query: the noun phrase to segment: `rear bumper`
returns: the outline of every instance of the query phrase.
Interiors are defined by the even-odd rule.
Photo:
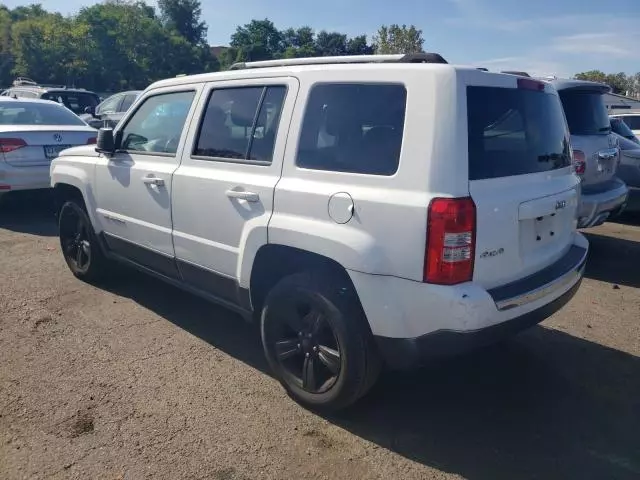
[[[528,313],[510,320],[475,331],[452,331],[442,330],[415,338],[401,339],[403,338],[375,337],[379,349],[387,364],[393,368],[400,369],[415,367],[425,363],[435,358],[462,354],[486,346],[490,345],[512,336],[543,321],[559,310],[572,299],[581,284],[582,276],[578,281],[567,291],[551,302]]]
[[[50,188],[50,165],[39,166],[19,167],[14,167],[0,160],[0,192],[3,193],[20,190],[45,189]]]
[[[445,355],[453,355],[494,342],[542,321],[555,312],[571,299],[579,287],[584,272],[588,251],[588,241],[578,232],[571,248],[564,256],[548,267],[530,276],[503,286],[487,290],[474,281],[454,286],[431,285],[392,277],[376,276],[349,272],[380,350],[388,365],[394,368],[407,368],[419,365],[430,358]]]
[[[578,211],[578,228],[586,228],[598,226],[605,222],[609,216],[613,216],[621,212],[624,207],[628,193],[628,189],[625,183],[616,178],[612,183],[612,188],[598,193],[582,193],[580,205]]]

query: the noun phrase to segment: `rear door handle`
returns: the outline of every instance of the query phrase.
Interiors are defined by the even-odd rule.
[[[236,199],[240,199],[244,200],[248,202],[254,203],[259,201],[259,196],[257,193],[239,190],[227,190],[226,193],[227,197]]]
[[[149,175],[150,176],[146,176],[142,179],[145,184],[150,185],[162,186],[166,185],[164,179]]]

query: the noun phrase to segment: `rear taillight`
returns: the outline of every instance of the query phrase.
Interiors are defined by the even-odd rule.
[[[434,198],[429,205],[427,231],[427,242],[425,255],[423,281],[429,283],[451,285],[472,280],[475,251],[476,209],[474,202],[470,197],[463,198]]]
[[[95,137],[90,137],[87,141],[87,145],[94,144],[96,144],[97,140],[97,138]]]
[[[577,150],[573,150],[573,164],[572,162],[574,172],[580,176],[584,175],[586,168],[586,158],[584,152]]]
[[[0,153],[8,153],[23,147],[27,146],[26,142],[22,139],[18,138],[0,138]]]

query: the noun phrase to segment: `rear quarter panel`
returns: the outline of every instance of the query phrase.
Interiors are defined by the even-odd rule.
[[[434,196],[468,196],[464,146],[457,134],[457,112],[459,108],[454,67],[411,65],[404,67],[379,66],[374,73],[369,69],[342,67],[301,73],[299,77],[301,84],[286,151],[282,177],[276,188],[273,215],[269,225],[269,243],[286,245],[314,252],[332,258],[348,269],[371,274],[388,275],[422,281],[426,238],[427,207]],[[308,95],[316,82],[359,83],[372,83],[372,78],[381,83],[403,84],[407,91],[405,127],[398,171],[392,177],[305,169],[296,165],[299,137]],[[336,223],[329,214],[329,199],[336,193],[347,193],[353,201],[353,215],[345,224]]]

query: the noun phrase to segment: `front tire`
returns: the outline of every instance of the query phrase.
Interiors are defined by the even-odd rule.
[[[59,231],[60,243],[64,258],[71,272],[78,278],[89,283],[93,283],[106,278],[109,272],[107,260],[102,251],[90,220],[83,206],[73,201],[67,201],[62,207],[59,214]]]
[[[267,359],[277,378],[292,398],[301,404],[312,409],[334,411],[351,405],[364,395],[375,382],[380,370],[380,359],[365,317],[353,288],[334,275],[318,272],[307,272],[290,275],[281,280],[267,296],[261,318],[262,341]]]

